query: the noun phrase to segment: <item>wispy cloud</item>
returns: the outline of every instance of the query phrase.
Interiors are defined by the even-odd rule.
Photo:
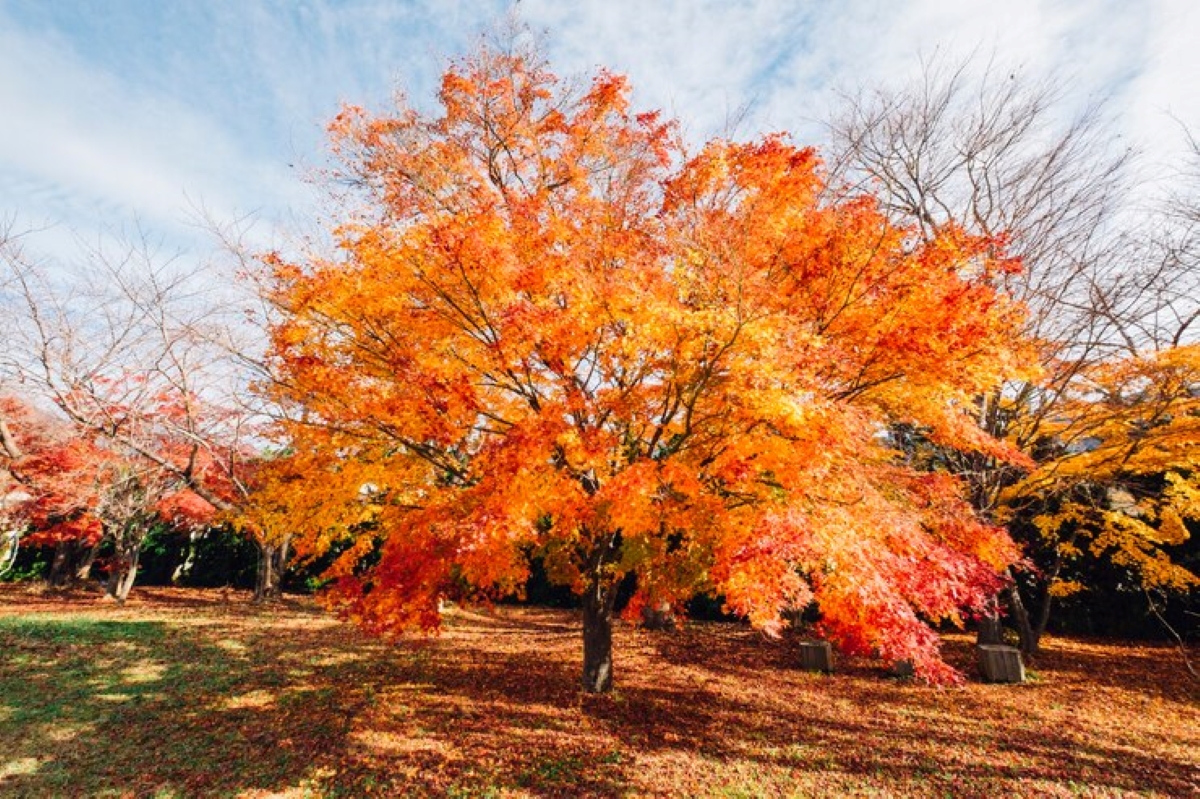
[[[418,104],[427,104],[442,64],[508,10],[505,2],[356,0],[213,0],[203,3],[115,2],[97,6],[10,0],[0,11],[0,216],[17,213],[37,224],[54,218],[75,227],[122,223],[131,217],[177,232],[192,202],[223,216],[259,209],[270,219],[310,207],[302,175],[322,158],[322,125],[344,100],[379,107],[397,85],[407,86]],[[559,72],[588,73],[602,66],[631,75],[639,106],[661,108],[681,119],[694,139],[725,130],[730,119],[747,109],[740,133],[789,129],[802,141],[815,141],[838,89],[910,78],[919,70],[919,58],[938,54],[952,61],[974,50],[1001,66],[1052,76],[1076,108],[1105,93],[1130,144],[1141,142],[1159,159],[1181,140],[1168,112],[1200,132],[1200,95],[1190,86],[1200,71],[1200,8],[1190,0],[1091,0],[1010,0],[1004,3],[939,0],[851,0],[822,4],[772,0],[675,0],[563,3],[556,0],[521,0],[516,12],[535,29],[547,29],[550,58]]]
[[[922,60],[936,57],[954,63],[974,54],[981,63],[994,60],[997,67],[1048,76],[1064,86],[1067,103],[1080,107],[1107,93],[1131,111],[1131,84],[1159,67],[1154,19],[1164,15],[1163,8],[1181,3],[1134,4],[1113,0],[1080,3],[1067,0],[1009,0],[1005,3],[937,0],[850,0],[827,4],[797,3],[784,0],[752,0],[740,4],[667,0],[651,4],[619,0],[577,8],[549,0],[532,0],[520,6],[532,23],[549,27],[555,61],[582,70],[602,63],[628,72],[649,105],[663,106],[687,118],[701,135],[722,129],[729,112],[749,103],[748,126],[760,130],[791,130],[809,138],[820,135],[813,121],[824,117],[839,91],[912,79],[918,74]],[[1165,35],[1177,43],[1187,42],[1186,30],[1200,34],[1194,22]],[[1147,15],[1146,7],[1152,5],[1160,13]]]

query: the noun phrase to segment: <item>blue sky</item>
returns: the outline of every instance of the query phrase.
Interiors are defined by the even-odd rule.
[[[136,226],[174,246],[205,246],[191,223],[200,206],[220,220],[255,213],[264,239],[275,224],[302,226],[313,210],[313,189],[302,179],[323,159],[324,124],[345,101],[379,109],[400,86],[417,105],[427,104],[444,60],[469,48],[481,32],[511,11],[511,2],[327,0],[0,0],[0,218],[23,228],[48,228],[35,240],[54,254],[68,257],[73,239]],[[561,73],[589,72],[601,65],[630,76],[640,106],[660,108],[679,118],[694,139],[721,130],[730,114],[749,106],[742,132],[791,130],[800,141],[821,143],[818,125],[841,90],[911,77],[934,51],[951,58],[973,51],[993,56],[1000,65],[1048,76],[1065,85],[1066,113],[1105,94],[1119,132],[1152,163],[1168,163],[1181,146],[1180,121],[1200,134],[1200,3],[1189,0],[842,0],[836,3],[813,0],[608,0],[601,2],[521,0],[516,12],[533,30],[544,31],[552,65]]]

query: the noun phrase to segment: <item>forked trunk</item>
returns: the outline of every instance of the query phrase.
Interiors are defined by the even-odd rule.
[[[139,564],[141,548],[149,530],[143,518],[135,517],[125,523],[121,529],[115,542],[114,562],[106,584],[106,596],[123,603],[126,599],[135,582]]]
[[[593,579],[583,597],[583,690],[588,693],[606,693],[611,691],[613,682],[612,637],[613,610],[616,594],[616,587],[602,584],[600,580]]]
[[[140,541],[136,544],[132,544],[123,552],[118,553],[117,563],[110,574],[106,586],[106,595],[110,598],[122,603],[126,600],[135,582],[140,559]]]
[[[286,538],[279,544],[258,543],[259,556],[254,599],[259,602],[278,598],[281,594],[281,582],[290,553],[290,539]]]

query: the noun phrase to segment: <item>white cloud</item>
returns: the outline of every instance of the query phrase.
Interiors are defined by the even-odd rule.
[[[100,230],[129,227],[135,220],[175,246],[203,246],[203,236],[191,228],[197,205],[224,221],[254,211],[270,220],[312,213],[313,193],[303,178],[323,162],[323,126],[344,100],[382,106],[402,73],[422,90],[431,87],[443,60],[477,25],[464,4],[429,2],[402,4],[377,0],[286,2],[213,0],[200,5],[164,5],[138,9],[120,3],[88,17],[31,2],[0,11],[0,107],[8,111],[0,128],[0,219],[15,215],[28,226],[58,225],[50,234],[56,254],[70,254],[76,234],[92,240]]]
[[[694,137],[720,132],[743,107],[775,91],[776,82],[787,77],[783,67],[807,29],[808,15],[791,11],[800,5],[769,0],[732,4],[717,1],[640,3],[625,1],[576,5],[543,0],[521,4],[522,15],[535,28],[547,28],[554,65],[562,72],[591,72],[602,66],[630,75],[639,104],[662,109],[682,120]]]
[[[76,225],[121,225],[136,216],[148,224],[177,230],[190,202],[202,203],[221,216],[261,208],[268,217],[308,208],[308,191],[298,176],[322,159],[322,124],[343,100],[379,108],[394,85],[407,86],[416,105],[428,108],[440,66],[504,13],[505,2],[354,0],[225,0],[134,9],[119,3],[88,18],[30,0],[0,12],[0,216],[10,213]],[[1168,111],[1200,132],[1200,95],[1190,85],[1200,70],[1200,5],[1190,0],[1090,0],[906,0],[844,0],[833,4],[780,0],[610,0],[580,3],[521,0],[517,11],[535,29],[548,28],[551,63],[559,73],[589,73],[602,65],[631,76],[637,104],[678,116],[693,139],[724,131],[729,117],[750,106],[740,134],[788,129],[802,142],[816,141],[837,89],[909,79],[919,71],[919,57],[939,54],[952,61],[974,50],[1006,69],[1019,66],[1062,84],[1072,111],[1106,91],[1125,134],[1158,155],[1181,140]]]
[[[729,113],[750,103],[749,127],[762,131],[788,129],[806,139],[819,135],[815,120],[825,117],[839,90],[911,79],[919,72],[921,60],[936,57],[954,64],[973,53],[981,64],[993,58],[998,68],[1042,75],[1063,86],[1070,114],[1107,92],[1115,92],[1117,102],[1128,105],[1127,82],[1164,65],[1152,52],[1162,44],[1153,40],[1146,5],[1104,0],[1085,4],[1068,0],[1011,0],[1001,3],[972,0],[853,0],[824,4],[758,0],[742,3],[620,0],[582,5],[533,0],[519,6],[533,26],[550,28],[551,55],[562,69],[587,70],[603,64],[629,74],[644,105],[661,107],[687,120],[694,136],[720,131]],[[1188,48],[1185,27],[1159,31],[1181,50]]]
[[[1149,28],[1145,68],[1131,80],[1128,90],[1131,139],[1144,144],[1149,154],[1160,166],[1173,167],[1184,150],[1185,138],[1182,127],[1189,129],[1192,135],[1200,139],[1200,94],[1195,83],[1200,77],[1200,5],[1190,0],[1170,0],[1156,4],[1147,18]]]
[[[204,206],[223,219],[260,207],[280,207],[296,200],[303,190],[281,163],[255,161],[245,154],[243,145],[223,123],[188,105],[183,98],[131,86],[127,78],[80,59],[60,38],[23,35],[10,26],[0,29],[0,106],[10,110],[0,128],[0,214],[15,215],[33,227],[55,222],[87,236],[91,230],[130,224],[134,219],[170,238],[187,238],[195,206]]]

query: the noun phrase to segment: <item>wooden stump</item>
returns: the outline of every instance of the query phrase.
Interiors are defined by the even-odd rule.
[[[1020,651],[1014,647],[999,645],[978,645],[977,650],[981,675],[985,681],[996,683],[1021,683],[1025,681],[1025,673]]]
[[[829,673],[833,671],[832,649],[830,643],[825,641],[805,641],[799,643],[801,668],[805,670]]]

